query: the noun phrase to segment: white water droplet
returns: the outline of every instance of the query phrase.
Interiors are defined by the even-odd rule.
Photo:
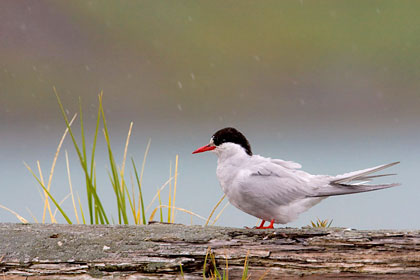
[[[27,25],[24,23],[23,22],[20,26],[21,31],[25,32],[27,29]]]
[[[306,102],[305,101],[303,98],[300,98],[299,101],[300,105],[303,106],[304,106]]]

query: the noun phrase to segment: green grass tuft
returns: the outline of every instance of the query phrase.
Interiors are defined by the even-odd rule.
[[[153,219],[155,212],[159,209],[161,223],[164,219],[162,208],[168,208],[168,215],[166,220],[170,223],[174,223],[175,217],[175,211],[180,211],[204,220],[201,216],[179,207],[175,207],[178,171],[178,155],[176,155],[174,171],[170,165],[170,177],[167,182],[158,189],[155,196],[146,208],[144,204],[142,180],[146,161],[151,141],[149,140],[145,151],[140,173],[138,171],[135,160],[131,158],[132,170],[135,176],[135,180],[131,176],[131,194],[128,188],[125,178],[125,169],[129,142],[133,125],[131,121],[125,144],[125,147],[121,166],[117,165],[112,148],[103,105],[103,92],[98,95],[98,107],[96,125],[93,135],[93,142],[89,153],[86,137],[81,100],[79,98],[79,112],[69,121],[68,117],[57,91],[53,87],[61,113],[66,125],[66,129],[57,148],[47,184],[44,183],[41,166],[37,160],[38,176],[28,165],[24,163],[41,187],[40,193],[43,198],[44,208],[42,223],[46,222],[46,213],[48,212],[52,223],[56,223],[55,213],[59,212],[68,224],[72,224],[72,221],[61,205],[67,198],[71,198],[76,223],[105,224],[115,223],[122,224],[132,223],[147,225],[146,213],[158,197],[158,205],[152,212],[149,221]],[[71,179],[70,169],[67,151],[65,153],[67,173],[70,193],[60,202],[52,194],[51,183],[60,149],[67,134],[70,135],[73,146],[78,158],[79,166],[82,170],[85,178],[86,197],[88,212],[88,221],[86,221],[81,200],[77,193],[77,204],[75,199]],[[101,124],[106,145],[109,163],[108,175],[115,197],[117,212],[115,216],[118,220],[109,219],[98,193],[100,186],[97,186],[95,158],[99,132]],[[80,133],[80,139],[76,139],[72,123],[79,115]],[[163,204],[161,193],[168,184],[171,185],[168,198],[168,205]],[[28,222],[22,216],[4,206],[0,205],[5,210],[13,214],[22,222]],[[54,215],[50,205],[50,200],[55,208]],[[28,210],[33,217],[35,222],[39,222],[29,209]],[[138,189],[134,188],[135,183]]]
[[[55,216],[58,211],[68,224],[73,224],[69,214],[65,212],[62,206],[66,199],[70,197],[76,223],[105,224],[115,223],[144,225],[148,224],[146,217],[147,212],[157,199],[159,205],[152,210],[149,221],[153,220],[155,213],[159,210],[160,222],[174,223],[176,211],[182,212],[205,221],[205,225],[208,225],[213,214],[224,198],[219,201],[207,219],[188,210],[175,206],[177,190],[178,168],[179,156],[175,156],[175,164],[170,163],[169,178],[157,191],[155,195],[146,208],[144,204],[142,180],[146,161],[151,142],[150,138],[145,151],[140,173],[138,170],[134,158],[131,157],[132,174],[130,172],[131,184],[131,194],[125,179],[125,169],[129,142],[133,125],[131,121],[126,139],[124,152],[121,166],[117,165],[116,158],[111,146],[110,137],[103,105],[103,92],[98,95],[98,106],[95,130],[93,132],[93,143],[87,145],[81,98],[79,98],[79,111],[70,121],[55,87],[53,89],[66,126],[65,131],[58,145],[52,164],[47,184],[44,182],[42,169],[38,160],[37,163],[38,175],[25,163],[25,165],[41,187],[40,192],[43,202],[43,216],[41,222],[45,224],[47,213],[49,214],[51,223],[57,223]],[[51,184],[57,160],[63,143],[67,135],[69,135],[78,159],[78,165],[82,170],[84,177],[88,213],[86,216],[77,190],[73,191],[68,154],[65,150],[66,168],[70,193],[60,200],[52,195]],[[108,175],[115,197],[117,213],[111,215],[109,219],[98,193],[100,188],[97,184],[95,157],[97,153],[98,134],[101,127],[105,140],[109,163]],[[72,124],[79,115],[80,138],[76,139]],[[1,208],[13,214],[22,222],[26,224],[27,220],[17,213],[0,204]],[[169,185],[167,205],[162,200],[162,191]],[[211,223],[216,222],[228,204],[226,204]],[[34,221],[38,223],[37,219],[28,208],[28,210]],[[167,208],[167,217],[164,217],[164,212],[162,208]],[[56,209],[52,211],[50,201]],[[77,204],[75,198],[77,194]],[[113,217],[117,218],[116,222]]]
[[[229,267],[228,263],[227,256],[225,256],[225,266],[223,270],[222,275],[217,267],[216,258],[215,254],[208,247],[205,257],[203,267],[203,273],[202,271],[203,280],[229,280]],[[249,250],[246,256],[244,262],[241,279],[246,280],[250,278],[250,275],[248,275],[249,261]],[[267,274],[268,274],[269,270],[268,270],[258,279],[264,279]],[[183,278],[183,273],[182,276]]]

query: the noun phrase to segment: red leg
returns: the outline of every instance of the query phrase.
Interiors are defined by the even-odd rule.
[[[261,224],[259,224],[261,225],[255,228],[257,229],[272,229],[274,228],[273,224],[274,226],[274,220],[273,218],[270,222],[270,225],[265,227],[264,226],[265,220],[263,220]]]
[[[264,226],[265,220],[262,220],[261,224],[257,227],[256,228],[256,229],[260,229],[264,228]]]

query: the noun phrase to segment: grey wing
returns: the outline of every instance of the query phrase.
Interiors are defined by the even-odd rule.
[[[241,191],[243,194],[243,199],[249,198],[254,204],[256,200],[269,205],[276,206],[286,205],[298,199],[308,197],[311,193],[311,175],[302,171],[288,169],[272,163],[265,163],[245,172],[241,174],[239,179]]]
[[[298,163],[292,161],[288,161],[277,159],[271,159],[271,162],[289,169],[300,169],[302,166]]]
[[[265,163],[269,162],[287,169],[300,169],[302,166],[298,163],[291,161],[289,161],[278,159],[265,158],[257,155],[255,155],[254,158],[255,161],[265,162]],[[275,170],[275,167],[274,168]]]

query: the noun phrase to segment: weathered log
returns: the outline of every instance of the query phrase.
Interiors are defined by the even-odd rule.
[[[208,247],[214,254],[220,272],[225,268],[227,258],[229,279],[237,279],[241,277],[245,257],[249,251],[249,273],[252,279],[257,279],[265,273],[267,279],[287,279],[291,278],[326,279],[340,278],[363,279],[420,279],[420,231],[381,230],[377,231],[350,230],[341,228],[316,229],[310,228],[299,229],[285,228],[270,230],[241,229],[235,228],[153,224],[146,226],[128,226],[9,224],[0,224],[0,275],[8,279],[19,279],[28,277],[32,279],[84,279],[114,277],[121,279],[183,279],[179,268],[182,264],[184,279],[202,279],[204,261]]]

